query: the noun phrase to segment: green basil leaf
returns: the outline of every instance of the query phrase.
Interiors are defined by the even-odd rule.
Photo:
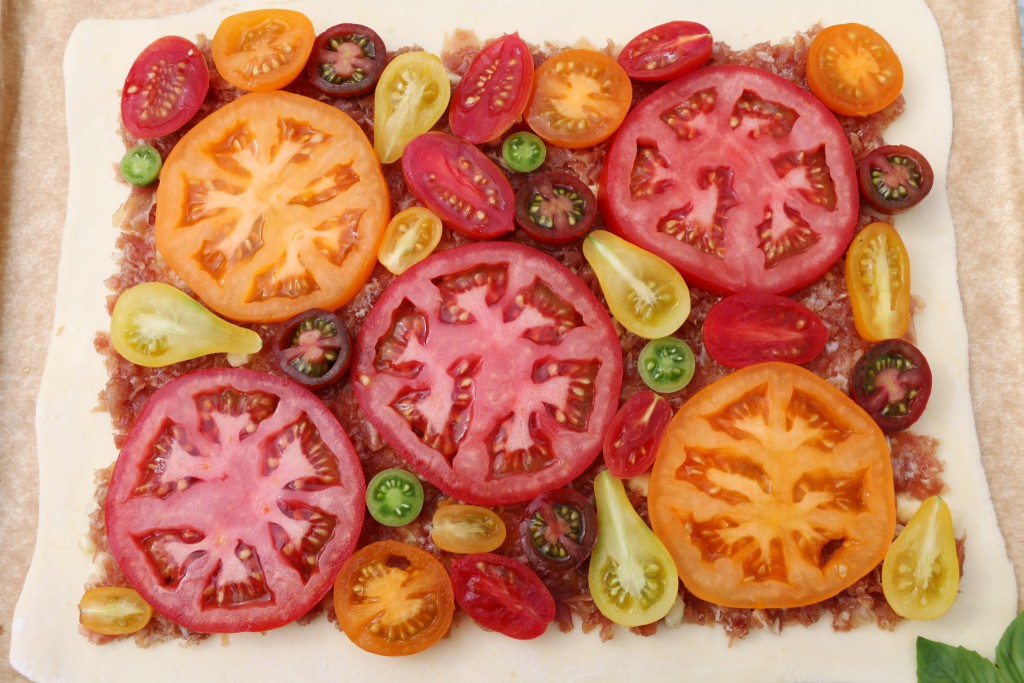
[[[996,653],[997,663],[1003,674],[1015,683],[1024,683],[1024,612],[1013,620],[1004,633],[998,645]]]
[[[954,647],[918,636],[917,643],[917,669],[918,683],[1006,683],[1007,678],[998,671],[994,664],[977,653],[961,646]]]

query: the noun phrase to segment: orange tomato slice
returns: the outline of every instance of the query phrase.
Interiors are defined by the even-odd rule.
[[[650,481],[649,510],[653,529],[671,552],[684,585],[695,596],[718,605],[745,608],[789,608],[818,602],[839,593],[879,565],[892,541],[896,520],[892,468],[886,438],[871,418],[845,394],[806,369],[788,363],[767,363],[744,368],[704,388],[690,399],[673,418],[659,448]]]
[[[303,14],[294,10],[273,9],[248,11],[232,15],[223,20],[216,31],[212,44],[212,56],[218,72],[231,85],[247,91],[267,91],[281,88],[290,83],[304,68],[313,46],[316,36],[312,22]]]
[[[291,93],[277,92],[247,94],[216,111],[191,129],[167,156],[157,194],[155,238],[158,251],[191,290],[216,312],[235,321],[262,322],[283,320],[310,308],[337,309],[357,293],[373,270],[381,237],[390,217],[389,193],[375,152],[362,130],[350,117],[330,105]]]
[[[871,28],[860,24],[848,23],[825,28],[815,37],[809,49],[807,67],[808,84],[812,92],[834,112],[851,116],[865,116],[879,111],[894,101],[900,94],[903,84],[903,72],[901,62],[887,41]]]
[[[528,124],[539,137],[552,144],[568,148],[580,148],[594,145],[610,137],[623,121],[632,101],[632,85],[624,69],[608,55],[590,49],[571,49],[551,57],[538,67],[534,76],[533,91],[526,118]]]
[[[910,263],[908,253],[898,233],[892,225],[882,222],[876,222],[868,225],[854,237],[848,250],[845,265],[845,278],[851,302],[856,330],[861,337],[869,341],[877,341],[900,338],[907,332],[910,319]]]

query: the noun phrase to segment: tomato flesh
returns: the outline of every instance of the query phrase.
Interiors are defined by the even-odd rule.
[[[523,640],[532,639],[542,635],[555,616],[554,599],[545,584],[528,568],[518,560],[500,555],[487,553],[470,555],[453,560],[451,564],[451,578],[457,602],[470,617],[482,626],[512,638]]]
[[[278,366],[288,378],[308,388],[323,389],[337,383],[348,369],[351,356],[351,342],[347,328],[337,315],[321,309],[311,309],[283,323],[275,338],[274,351]]]
[[[378,252],[378,261],[394,274],[400,274],[432,253],[439,243],[443,232],[441,219],[432,210],[419,206],[413,206],[401,211],[392,218],[387,227]]]
[[[703,324],[703,338],[705,349],[716,362],[731,368],[740,368],[766,361],[782,361],[797,364],[807,364],[822,352],[828,339],[828,330],[817,314],[798,302],[780,296],[754,292],[745,292],[726,297],[711,307]]]
[[[562,488],[543,493],[529,504],[520,523],[519,532],[527,558],[537,570],[545,573],[562,572],[577,568],[589,557],[597,538],[597,522],[595,507],[584,495],[572,489]]]
[[[373,30],[360,24],[345,23],[336,25],[319,34],[313,46],[311,56],[307,66],[307,76],[313,85],[326,94],[338,97],[355,97],[370,92],[378,81],[385,66],[386,48],[380,36]]]
[[[476,55],[453,93],[449,113],[449,125],[454,134],[476,144],[482,144],[499,138],[522,116],[530,99],[534,70],[533,58],[529,46],[514,32],[489,43]]]
[[[371,480],[367,487],[366,496],[367,507],[372,517],[378,522],[387,526],[403,526],[415,520],[422,510],[424,502],[424,492],[421,484],[416,476],[402,468],[390,468],[377,473]]]
[[[167,135],[179,129],[191,120],[201,107],[209,88],[209,72],[204,56],[194,43],[178,36],[167,36],[157,40],[145,48],[135,60],[126,78],[121,97],[121,117],[126,130],[137,138],[151,139]]]
[[[107,586],[88,589],[79,603],[80,623],[90,631],[103,635],[125,635],[137,632],[146,626],[152,618],[153,610],[133,588]]]
[[[515,203],[515,220],[522,230],[532,238],[542,243],[556,245],[572,242],[588,232],[597,215],[596,198],[591,190],[577,177],[566,172],[552,171],[532,176],[517,192]]]
[[[902,337],[908,329],[910,320],[910,267],[909,256],[901,238],[893,226],[887,223],[877,222],[868,225],[854,237],[847,254],[845,266],[845,280],[850,298],[856,330],[861,337],[870,342]]]
[[[425,52],[408,52],[396,56],[385,68],[375,89],[374,102],[374,148],[381,162],[385,164],[393,163],[403,156],[406,147],[410,141],[431,129],[444,113],[449,104],[451,88],[446,69],[438,56]]]
[[[687,21],[672,21],[644,31],[629,41],[622,49],[617,60],[631,78],[647,81],[668,81],[683,75],[703,65],[712,54],[713,38],[708,28],[699,23]]]
[[[930,368],[923,354],[914,345],[900,339],[882,341],[868,349],[855,365],[850,377],[850,395],[876,422],[887,433],[906,429],[918,420],[926,407],[931,392],[932,380]]]
[[[874,30],[861,24],[849,23],[827,27],[819,32],[812,41],[807,58],[807,80],[811,91],[834,112],[850,116],[865,116],[879,111],[890,104],[900,95],[903,84],[903,70],[899,59],[887,41]]]
[[[605,437],[603,451],[605,463],[612,475],[621,479],[635,477],[647,471],[653,463],[658,447],[672,417],[672,408],[666,399],[651,391],[639,391],[628,399],[618,411]]]
[[[908,619],[930,620],[945,614],[957,598],[960,580],[960,569],[951,512],[943,499],[934,495],[924,501],[893,543],[886,555],[882,569],[882,588],[887,601],[896,613]]]
[[[934,182],[934,173],[927,159],[919,152],[905,145],[884,145],[873,150],[864,158],[858,162],[858,180],[862,198],[875,210],[888,215],[900,214],[918,204],[930,191]]]
[[[465,554],[490,552],[496,550],[504,543],[507,532],[504,522],[498,514],[488,508],[480,506],[452,503],[439,507],[435,512],[431,527],[431,539],[439,548],[448,552]]]
[[[228,83],[242,90],[253,92],[266,92],[285,87],[303,71],[317,35],[309,18],[300,12],[283,9],[263,9],[243,12],[228,16],[219,25],[212,41],[212,56],[218,72]]]

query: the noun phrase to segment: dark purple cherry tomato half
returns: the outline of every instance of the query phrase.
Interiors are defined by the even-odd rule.
[[[316,389],[326,388],[337,382],[347,371],[351,356],[351,343],[349,333],[343,322],[333,313],[320,309],[310,309],[281,324],[274,341],[274,353],[279,367],[286,376],[307,388]]]
[[[704,64],[710,56],[713,48],[713,38],[708,28],[696,22],[682,21],[673,21],[646,30],[628,42],[619,54],[617,61],[631,78],[646,81],[668,81],[694,70]]]
[[[606,466],[613,476],[622,479],[635,477],[647,471],[653,463],[660,443],[673,414],[668,400],[653,391],[644,390],[634,394],[618,410],[605,436],[603,451]]]
[[[326,94],[338,97],[355,97],[371,91],[377,82],[386,62],[386,49],[381,37],[373,30],[360,24],[345,23],[334,26],[320,33],[313,46],[307,66],[307,76],[312,84]]]
[[[574,490],[563,488],[545,492],[531,502],[527,507],[519,527],[521,541],[525,555],[535,568],[544,573],[567,571],[581,565],[589,556],[596,542],[597,536],[596,509],[587,497]]]
[[[893,432],[904,430],[918,420],[927,405],[932,385],[932,378],[929,366],[923,354],[913,345],[901,339],[891,339],[880,342],[869,348],[857,362],[851,375],[849,390],[851,397],[873,418],[884,432]]]
[[[532,176],[517,192],[515,206],[515,220],[522,230],[533,239],[546,244],[556,245],[569,243],[585,235],[593,224],[597,214],[596,197],[586,184],[576,176],[560,171],[551,171]]]
[[[136,138],[151,139],[170,134],[190,121],[203,103],[209,87],[209,72],[205,57],[195,44],[183,37],[167,36],[158,39],[145,48],[135,60],[126,78],[121,97],[121,114],[124,127]]]
[[[518,560],[497,554],[487,553],[468,555],[452,560],[450,573],[456,600],[460,606],[472,619],[485,628],[519,640],[533,639],[542,635],[555,616],[555,603],[550,591],[535,573]]]
[[[897,214],[907,210],[919,203],[931,190],[934,180],[933,170],[925,157],[919,152],[905,145],[884,145],[868,153],[858,164],[858,182],[862,199],[876,211],[889,215]]]

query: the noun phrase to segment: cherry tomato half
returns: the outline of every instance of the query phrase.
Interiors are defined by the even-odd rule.
[[[925,500],[893,543],[886,554],[882,569],[882,586],[886,600],[896,613],[906,618],[925,620],[937,618],[949,610],[957,596],[960,580],[960,573],[955,534],[951,513],[946,503],[937,495]]]
[[[385,68],[375,89],[374,106],[374,148],[381,162],[385,164],[393,163],[403,156],[406,146],[416,137],[430,130],[443,114],[450,103],[451,88],[446,69],[438,56],[425,52],[408,52],[396,56]]]
[[[874,30],[861,24],[849,23],[827,27],[820,31],[812,41],[807,58],[807,80],[811,91],[834,112],[850,116],[865,116],[879,111],[894,101],[900,94],[903,84],[903,70],[899,59],[887,41]]]
[[[717,363],[733,369],[768,361],[782,361],[797,364],[807,364],[821,353],[828,339],[828,331],[819,316],[802,304],[782,296],[756,292],[742,292],[724,298],[712,306],[707,315],[703,327],[703,342],[708,353]]]
[[[280,89],[292,82],[305,67],[316,37],[315,30],[309,18],[300,12],[283,9],[264,9],[238,13],[225,18],[218,27],[212,42],[212,57],[219,73],[230,84],[245,91],[260,92]]]
[[[644,345],[638,356],[638,373],[645,384],[658,393],[673,393],[686,387],[692,379],[696,368],[696,361],[692,350],[686,341],[674,336],[668,336],[651,340]]]
[[[418,517],[424,504],[424,491],[418,478],[408,471],[400,468],[390,468],[377,473],[367,486],[366,495],[367,508],[373,518],[381,524],[395,527],[407,525]]]
[[[644,390],[634,394],[621,406],[605,435],[603,454],[606,465],[613,476],[622,479],[635,477],[647,471],[653,463],[658,447],[673,414],[672,408],[666,399],[654,392]]]
[[[698,23],[689,21],[672,21],[644,31],[629,41],[622,49],[617,60],[631,78],[646,81],[666,81],[674,79],[703,65],[712,54],[713,38],[708,28]]]
[[[153,609],[133,588],[108,586],[94,588],[87,590],[79,603],[80,623],[90,631],[104,635],[124,635],[137,632],[147,625],[153,616]]]
[[[486,507],[464,504],[452,503],[438,507],[433,516],[430,534],[433,542],[441,549],[449,552],[465,554],[490,552],[500,547],[505,540],[507,532],[503,519],[495,512]]]
[[[336,314],[321,309],[310,309],[283,323],[278,330],[274,344],[274,351],[278,366],[286,376],[302,385],[312,389],[323,389],[336,383],[348,369],[351,356],[351,341],[347,328]]]
[[[140,187],[148,186],[157,180],[162,164],[162,159],[158,150],[149,144],[139,144],[126,151],[121,160],[119,167],[122,178],[131,184]]]
[[[157,40],[145,48],[135,60],[126,78],[121,97],[121,115],[124,126],[136,138],[150,139],[169,134],[184,126],[197,113],[207,94],[209,85],[209,71],[203,54],[194,43],[177,36],[167,36]]]
[[[910,265],[908,253],[897,231],[889,223],[877,222],[868,225],[854,237],[846,257],[845,278],[853,311],[855,326],[861,337],[869,341],[877,341],[902,337],[908,328],[910,319]]]
[[[449,114],[449,122],[452,133],[476,144],[482,144],[498,138],[522,117],[530,98],[534,72],[533,58],[529,46],[514,32],[490,42],[475,56],[453,94]]]
[[[905,145],[884,145],[873,150],[858,162],[858,180],[861,197],[875,210],[888,215],[898,214],[915,206],[930,192],[934,181],[934,173],[927,159],[917,150]]]
[[[419,206],[412,206],[393,216],[386,229],[378,253],[378,261],[394,274],[400,274],[431,254],[439,243],[443,232],[441,219],[432,210]]]
[[[583,494],[571,489],[561,488],[543,493],[528,505],[519,526],[520,537],[527,558],[534,567],[542,572],[565,571],[578,567],[589,557],[597,538],[597,523],[595,507]]]
[[[536,135],[528,131],[519,131],[508,136],[502,144],[502,159],[511,170],[525,173],[534,171],[542,165],[546,158],[547,152],[544,142]]]
[[[855,365],[850,377],[849,391],[851,396],[875,421],[886,433],[904,430],[917,421],[925,409],[931,392],[932,380],[930,368],[923,354],[913,345],[901,339],[893,339],[883,341],[869,348]]]
[[[557,245],[572,242],[588,232],[597,215],[596,198],[590,188],[574,175],[559,170],[533,175],[517,192],[515,204],[515,220],[522,230],[533,239],[546,244]]]
[[[483,627],[520,640],[532,639],[542,635],[555,616],[555,602],[548,588],[526,565],[510,557],[487,553],[470,555],[453,560],[451,564],[451,579],[457,602],[469,616]]]
[[[372,91],[385,67],[386,49],[381,37],[373,30],[360,24],[344,23],[331,27],[319,34],[313,46],[307,66],[307,75],[311,83],[323,93],[337,97],[355,97]]]

